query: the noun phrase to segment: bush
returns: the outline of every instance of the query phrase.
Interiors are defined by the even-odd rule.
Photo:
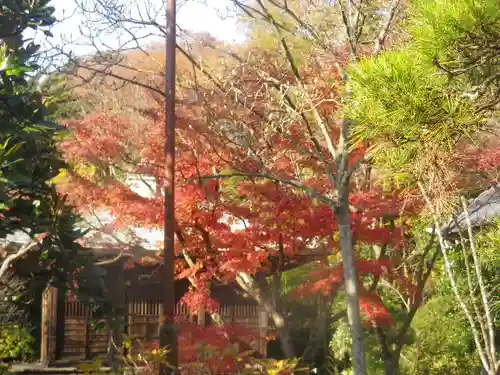
[[[412,324],[417,337],[414,345],[407,346],[404,350],[401,363],[403,373],[409,375],[418,375],[422,374],[437,375],[445,374],[454,375],[460,375],[479,374],[480,366],[477,356],[474,352],[473,340],[468,325],[456,304],[453,295],[437,295],[428,301],[417,313]]]
[[[0,327],[0,362],[26,361],[32,358],[34,354],[33,346],[34,342],[34,339],[28,330],[18,325],[13,325],[9,326],[4,326]]]

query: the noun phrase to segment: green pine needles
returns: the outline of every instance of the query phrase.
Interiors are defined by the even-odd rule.
[[[424,53],[430,59],[437,57],[445,63],[467,63],[472,56],[490,52],[488,49],[500,43],[498,39],[500,32],[500,8],[497,0],[448,0],[444,1],[428,0],[413,1],[412,14],[409,23],[414,42],[420,52]]]
[[[355,122],[355,141],[378,145],[372,152],[374,164],[396,175],[405,174],[409,179],[418,178],[422,171],[422,165],[430,165],[429,159],[446,158],[462,141],[471,142],[479,134],[492,110],[498,103],[500,92],[495,92],[500,76],[500,31],[500,9],[496,0],[415,0],[408,21],[413,38],[407,46],[397,51],[388,51],[376,57],[370,57],[362,60],[350,69],[353,96],[347,113]]]
[[[353,85],[353,100],[349,113],[356,121],[355,135],[358,142],[376,140],[383,143],[383,147],[379,147],[374,154],[377,159],[395,171],[402,169],[433,144],[442,147],[451,148],[460,137],[471,132],[479,123],[479,119],[472,109],[472,103],[465,97],[453,92],[446,76],[442,74],[422,56],[413,51],[386,52],[377,58],[363,60],[350,72]]]

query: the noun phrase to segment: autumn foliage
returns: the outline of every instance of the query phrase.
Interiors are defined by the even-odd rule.
[[[210,373],[217,374],[225,374],[240,373],[250,362],[254,355],[254,352],[248,343],[253,344],[258,338],[256,334],[238,325],[228,325],[222,328],[218,327],[203,327],[183,319],[178,319],[175,324],[181,333],[179,337],[179,344],[182,349],[180,352],[180,361],[182,364],[180,373],[184,375],[192,375],[209,372],[205,369],[210,369]],[[131,354],[137,352],[145,351],[155,353],[159,348],[159,342],[155,340],[149,343],[136,345]]]
[[[270,275],[311,262],[317,263],[309,281],[294,293],[303,297],[319,293],[330,293],[344,282],[341,263],[332,263],[329,257],[338,253],[338,223],[330,174],[335,174],[336,164],[327,151],[326,145],[317,141],[312,135],[308,120],[286,112],[272,90],[266,88],[276,83],[293,85],[294,78],[278,64],[256,52],[248,65],[230,70],[227,78],[237,90],[227,92],[201,87],[181,91],[177,109],[176,216],[177,223],[176,266],[177,278],[189,278],[193,285],[182,301],[195,311],[202,306],[209,312],[217,312],[217,305],[210,297],[210,284],[214,281],[228,283],[235,281],[240,273]],[[60,187],[83,213],[102,208],[108,210],[116,217],[115,227],[135,227],[162,228],[164,199],[162,192],[164,184],[164,114],[156,98],[143,93],[151,109],[135,111],[138,120],[132,120],[124,113],[98,113],[66,123],[72,134],[59,147],[74,168],[67,172]],[[414,213],[418,205],[403,195],[374,188],[368,190],[354,181],[351,188],[351,224],[357,246],[378,245],[392,250],[379,259],[364,259],[359,255],[357,262],[360,280],[366,276],[398,281],[403,293],[412,295],[415,291],[403,274],[397,273],[398,253],[406,244],[404,218]],[[311,88],[311,97],[321,114],[332,118],[338,110],[337,98],[340,80],[334,66],[339,57],[322,58],[322,66],[308,64],[303,78]],[[361,307],[368,322],[375,324],[392,324],[390,313],[373,291],[364,290],[361,297]],[[152,183],[148,196],[142,196],[132,191],[124,181],[130,175],[147,176]],[[350,166],[356,166],[364,159],[365,149],[359,146],[351,152]],[[338,139],[338,126],[334,123],[327,125],[331,138]],[[211,341],[222,345],[219,334],[214,330]],[[188,341],[181,337],[181,344],[188,348]]]

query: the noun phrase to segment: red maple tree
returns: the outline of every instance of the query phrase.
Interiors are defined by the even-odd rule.
[[[338,252],[337,235],[339,228],[335,207],[335,196],[330,175],[335,174],[337,165],[327,150],[328,145],[318,142],[311,129],[307,118],[280,113],[277,119],[272,119],[272,109],[279,111],[280,103],[271,90],[262,90],[263,72],[268,75],[268,83],[292,84],[295,79],[270,57],[254,50],[260,64],[233,69],[227,80],[239,90],[232,98],[225,92],[197,87],[185,95],[181,91],[177,112],[176,216],[177,234],[177,278],[189,278],[193,287],[182,299],[193,311],[202,307],[212,313],[217,313],[217,305],[210,297],[210,282],[235,282],[269,312],[280,335],[286,335],[288,327],[279,322],[285,315],[276,301],[257,278],[263,275],[278,275],[293,267],[312,262],[318,264],[309,282],[300,287],[297,294],[329,293],[343,282],[342,264],[330,264],[327,257]],[[90,173],[78,173],[78,167],[71,170],[61,188],[82,212],[99,209],[109,210],[116,219],[115,227],[163,228],[164,144],[164,113],[155,99],[151,97],[149,110],[141,111],[139,120],[111,113],[96,113],[82,120],[67,122],[73,136],[60,143],[60,149],[73,167],[86,166]],[[402,217],[412,213],[416,206],[398,193],[366,188],[352,180],[350,197],[351,225],[357,246],[369,244],[392,248],[392,254],[405,245],[405,227]],[[334,118],[338,112],[337,93],[338,72],[332,66],[339,61],[339,55],[322,60],[322,75],[313,64],[303,69],[302,82],[311,86],[310,101],[318,103],[316,109],[323,117]],[[399,257],[382,255],[377,259],[357,259],[359,285],[365,275],[397,281],[410,295],[415,292],[403,275],[395,271]],[[368,321],[378,325],[391,323],[390,315],[380,299],[372,290],[362,288],[361,307]],[[146,197],[133,192],[124,182],[124,176],[131,174],[145,176],[153,180],[150,196]],[[360,146],[350,152],[349,166],[355,167],[364,159],[366,149]],[[333,122],[327,129],[332,139],[339,138],[338,128]],[[191,99],[194,91],[197,99]]]

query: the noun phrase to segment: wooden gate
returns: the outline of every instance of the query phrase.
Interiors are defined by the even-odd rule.
[[[109,331],[105,324],[101,324],[99,311],[95,310],[95,306],[84,304],[69,295],[66,299],[64,309],[64,340],[62,354],[63,357],[68,358],[75,357],[87,359],[91,359],[106,356],[109,339]]]

